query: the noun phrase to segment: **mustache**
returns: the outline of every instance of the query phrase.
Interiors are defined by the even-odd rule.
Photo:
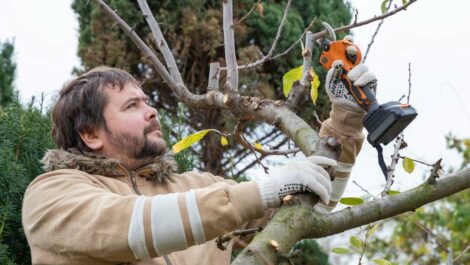
[[[160,130],[160,125],[158,121],[156,120],[152,120],[149,125],[147,125],[144,129],[144,134],[146,134],[152,131],[156,130]]]

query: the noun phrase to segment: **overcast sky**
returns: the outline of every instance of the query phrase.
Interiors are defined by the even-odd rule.
[[[469,15],[470,1],[460,0],[449,1],[435,0],[419,0],[405,12],[401,12],[385,21],[377,37],[366,62],[369,67],[378,76],[379,84],[378,98],[380,102],[396,100],[408,92],[408,63],[411,63],[412,75],[411,80],[412,84],[411,101],[420,114],[405,132],[405,138],[409,146],[402,154],[431,163],[442,157],[445,165],[457,166],[461,161],[455,153],[446,150],[444,137],[449,131],[460,137],[470,137],[470,108],[467,103],[470,98],[469,82],[470,56],[470,20]],[[0,40],[15,38],[17,69],[16,87],[20,90],[23,101],[29,100],[33,95],[38,96],[43,92],[49,97],[58,91],[64,82],[70,79],[73,67],[81,65],[75,53],[78,45],[78,25],[75,15],[70,7],[71,1],[57,0],[40,1],[28,0],[0,0]],[[375,150],[366,143],[351,177],[372,192],[379,192],[385,183],[379,169]],[[429,173],[429,168],[418,165],[414,174],[407,174],[399,167],[395,189],[404,190],[421,182],[424,175]],[[351,4],[359,10],[358,21],[380,14],[381,0],[354,0]],[[353,30],[357,42],[364,52],[378,23],[375,23]],[[359,195],[363,193],[351,183],[345,193]],[[387,160],[392,152],[390,145],[385,150],[385,156]]]

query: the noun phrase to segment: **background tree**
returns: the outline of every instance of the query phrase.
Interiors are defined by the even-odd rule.
[[[14,93],[14,83],[16,68],[16,64],[14,60],[14,46],[13,42],[7,41],[5,43],[0,42],[0,105],[5,106],[9,103],[13,101]]]
[[[168,1],[152,0],[147,2],[162,27],[163,35],[167,41],[186,86],[191,93],[202,94],[207,92],[209,69],[209,63],[216,62],[225,65],[222,25],[222,1],[204,0]],[[141,53],[138,49],[110,18],[104,15],[96,5],[90,5],[87,1],[75,0],[72,6],[78,16],[80,33],[79,42],[79,56],[82,60],[84,70],[104,64],[126,69],[143,81],[143,86],[147,93],[153,95],[157,108],[169,115],[176,116],[178,100],[161,77],[155,71],[146,55]],[[267,54],[276,35],[287,1],[268,1],[258,4],[253,12],[248,14],[253,7],[254,1],[242,0],[234,3],[234,16],[242,21],[236,22],[235,28],[238,64],[242,65],[260,58],[262,54]],[[320,21],[327,21],[334,26],[347,25],[351,19],[351,7],[342,0],[322,0],[316,1],[300,0],[292,3],[282,35],[273,55],[285,51],[298,39],[314,18]],[[300,44],[297,44],[291,52],[282,57],[282,60],[271,60],[254,68],[243,70],[240,80],[240,94],[276,99],[283,99],[282,76],[289,70],[302,64]],[[236,147],[228,150],[220,145],[219,136],[211,134],[203,139],[200,146],[195,147],[200,161],[197,165],[200,169],[223,175],[240,175],[245,171],[235,170],[230,172],[233,157],[243,157],[251,152],[245,148]],[[237,122],[226,110],[220,109],[203,110],[192,108],[184,108],[185,123],[190,127],[189,133],[209,128],[232,133]],[[136,1],[114,0],[108,3],[133,29],[149,43],[153,42],[153,38]],[[312,127],[319,128],[314,117],[314,109],[322,120],[327,117],[330,105],[326,95],[322,93],[319,97],[316,108],[306,99],[299,103],[299,109],[305,110],[300,114]],[[249,123],[245,128],[246,137],[251,142],[258,141],[284,143],[288,140],[276,129],[254,130],[255,124]],[[320,66],[314,65],[315,69],[323,81],[325,72]],[[320,31],[322,26],[318,23],[309,29],[313,31]],[[319,52],[317,48],[313,53],[314,60],[318,60]],[[154,42],[153,47],[162,58]],[[222,72],[221,80],[225,78],[225,72]]]

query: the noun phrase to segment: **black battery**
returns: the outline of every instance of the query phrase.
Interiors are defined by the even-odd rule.
[[[414,119],[417,115],[416,111],[412,106],[393,101],[381,105],[375,104],[371,106],[363,120],[363,124],[368,132],[367,140],[371,145],[375,146],[378,144],[382,144],[386,145],[400,134]]]

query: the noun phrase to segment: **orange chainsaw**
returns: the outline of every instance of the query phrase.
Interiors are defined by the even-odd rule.
[[[383,161],[382,148],[380,144],[386,145],[400,134],[414,119],[417,115],[417,111],[409,104],[405,104],[395,101],[385,103],[380,105],[368,85],[360,87],[354,85],[347,77],[348,72],[362,61],[362,55],[359,47],[353,43],[347,40],[336,40],[333,29],[326,23],[322,23],[327,30],[329,38],[325,38],[319,41],[321,48],[320,62],[326,69],[330,69],[334,61],[339,60],[343,61],[343,73],[340,77],[350,93],[361,108],[365,110],[367,113],[363,120],[363,124],[368,132],[367,141],[379,151],[379,163],[386,178],[387,176],[385,162]],[[347,51],[353,47],[357,52],[352,53]]]

